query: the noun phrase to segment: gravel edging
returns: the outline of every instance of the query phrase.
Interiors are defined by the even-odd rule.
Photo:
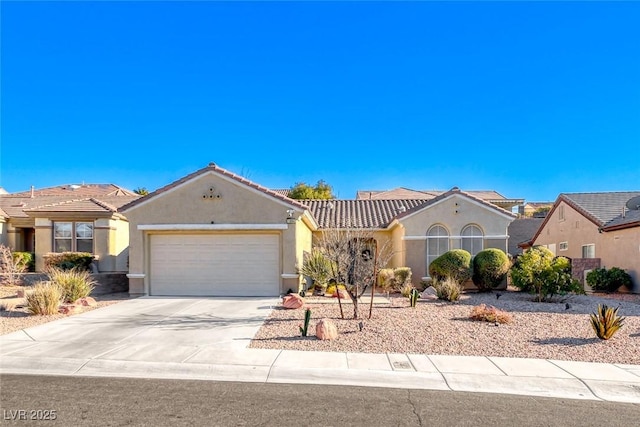
[[[513,291],[502,291],[498,300],[495,293],[466,293],[458,303],[420,300],[415,308],[410,307],[408,299],[397,295],[390,296],[390,305],[374,305],[372,320],[368,319],[369,304],[360,304],[360,320],[352,320],[353,312],[351,304],[343,304],[345,319],[341,319],[337,303],[314,303],[314,298],[305,298],[305,308],[310,308],[312,313],[308,337],[301,337],[299,327],[304,321],[304,309],[291,310],[276,306],[248,347],[257,348],[335,352],[400,353],[531,358],[626,364],[640,364],[640,298],[629,301],[594,295],[575,295],[545,303],[534,302],[531,295]],[[626,318],[624,325],[610,340],[599,340],[591,328],[589,315],[596,310],[598,303],[620,308],[618,314]],[[508,312],[514,317],[511,323],[498,325],[469,319],[472,308],[480,304],[491,305]],[[329,341],[318,340],[315,336],[315,325],[321,318],[329,318],[336,323],[339,333],[338,339]],[[363,327],[360,332],[360,321]]]
[[[39,325],[74,315],[74,314],[35,315],[29,314],[26,308],[15,307],[10,310],[0,310],[0,335],[4,335],[27,328]],[[118,303],[131,298],[127,292],[116,293],[93,296],[97,303],[97,306],[91,307],[82,307],[81,313]],[[16,291],[22,287],[16,286],[0,286],[0,304],[8,303],[12,305],[15,303],[21,304],[22,299],[16,297]]]

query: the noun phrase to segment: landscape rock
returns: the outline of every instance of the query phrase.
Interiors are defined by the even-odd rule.
[[[421,294],[420,298],[423,299],[433,300],[437,300],[438,298],[436,289],[432,286],[430,286],[424,290]]]
[[[82,297],[84,298],[80,298],[73,303],[76,305],[83,306],[94,307],[98,305],[96,300],[92,297]]]
[[[291,293],[293,294],[288,294],[283,297],[283,301],[282,304],[283,308],[290,309],[299,309],[303,307],[304,305],[304,299],[300,295]]]
[[[76,314],[81,312],[82,310],[82,306],[77,305],[73,304],[66,304],[59,307],[59,313],[67,315]]]
[[[316,325],[316,337],[321,340],[332,340],[337,338],[338,334],[337,327],[335,323],[329,319],[323,318]]]

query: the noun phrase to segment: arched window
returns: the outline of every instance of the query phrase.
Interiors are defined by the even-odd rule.
[[[461,248],[469,252],[473,256],[474,256],[483,249],[483,232],[478,226],[474,225],[467,225],[462,231],[461,238]]]
[[[427,275],[429,266],[434,259],[448,251],[449,251],[450,245],[449,233],[447,229],[440,225],[434,225],[427,231],[427,251],[426,249],[427,257],[426,261],[427,271]]]

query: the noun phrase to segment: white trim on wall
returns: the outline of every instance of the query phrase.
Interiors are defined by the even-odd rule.
[[[299,274],[283,273],[282,275],[281,273],[281,278],[286,279],[296,279],[300,276]]]
[[[288,224],[139,224],[136,229],[143,231],[181,231],[204,230],[284,230],[288,229]]]

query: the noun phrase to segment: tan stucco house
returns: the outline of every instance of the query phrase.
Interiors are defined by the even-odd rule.
[[[118,210],[121,206],[141,197],[135,193],[112,184],[78,184],[36,189],[15,193],[0,192],[0,243],[16,251],[31,252],[35,254],[35,267],[37,272],[44,270],[44,258],[47,253],[68,251],[87,252],[94,254],[99,272],[127,272],[128,264],[129,226],[126,219]]]
[[[537,232],[530,241],[520,244],[524,247],[539,245],[549,248],[555,255],[571,258],[574,277],[584,284],[585,274],[593,268],[602,267],[606,268],[617,267],[626,270],[631,276],[634,283],[633,292],[640,292],[640,192],[631,192],[563,193],[559,195]]]
[[[330,200],[293,200],[277,191],[271,190],[211,163],[207,166],[122,207],[121,212],[128,219],[130,230],[129,290],[131,294],[150,295],[273,296],[302,289],[304,279],[297,274],[305,253],[311,251],[314,239],[330,228],[356,227],[373,231],[376,241],[391,240],[394,254],[390,267],[408,266],[412,269],[414,282],[427,278],[427,264],[448,249],[463,248],[474,254],[483,248],[494,247],[508,251],[508,227],[516,215],[490,202],[455,188],[429,198]]]

